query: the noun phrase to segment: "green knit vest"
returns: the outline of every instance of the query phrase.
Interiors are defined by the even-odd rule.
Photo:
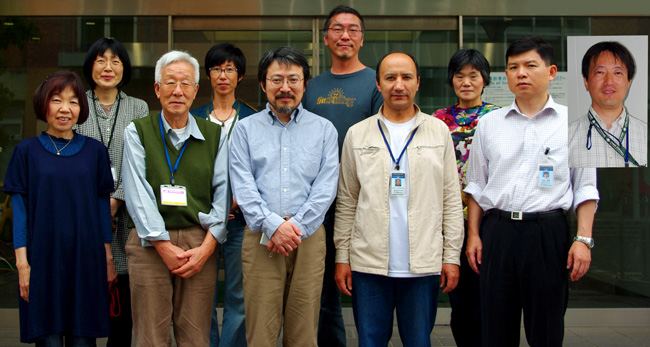
[[[205,139],[202,141],[189,136],[187,146],[179,163],[178,168],[174,175],[175,184],[187,187],[187,206],[169,206],[161,205],[160,194],[160,185],[169,185],[171,176],[164,149],[160,131],[160,117],[158,113],[133,121],[145,151],[146,179],[151,186],[155,194],[158,209],[164,220],[166,229],[180,229],[200,225],[198,217],[199,211],[208,214],[212,208],[211,204],[213,195],[212,182],[214,170],[214,163],[219,149],[220,127],[206,120],[195,117],[198,127]],[[169,136],[165,134],[166,145],[172,166],[174,166],[180,152],[171,143]]]

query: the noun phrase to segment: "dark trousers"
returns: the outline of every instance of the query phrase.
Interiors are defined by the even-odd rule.
[[[466,232],[461,252],[461,261],[459,281],[455,289],[449,293],[450,302],[452,310],[450,324],[457,347],[481,347],[481,316],[479,282],[479,275],[472,270],[465,254],[467,238]]]
[[[130,291],[129,274],[124,274],[122,275],[118,275],[118,280],[116,285],[119,292],[120,314],[118,317],[112,317],[110,320],[110,334],[106,347],[131,346],[132,332],[131,302],[130,295]]]
[[[345,327],[342,315],[341,300],[340,294],[334,278],[335,272],[335,257],[336,251],[333,238],[334,226],[334,214],[336,202],[333,202],[325,217],[323,224],[326,235],[326,247],[325,268],[321,298],[318,331],[318,345],[322,347],[346,347],[346,338]]]
[[[524,316],[524,327],[528,343],[532,346],[562,346],[564,331],[564,315],[566,310],[568,297],[568,271],[566,267],[568,251],[570,247],[568,225],[565,216],[529,221],[517,221],[488,213],[483,219],[481,234],[483,249],[480,271],[481,312],[482,320],[482,340],[484,346],[519,346],[520,341],[519,334],[522,308]]]

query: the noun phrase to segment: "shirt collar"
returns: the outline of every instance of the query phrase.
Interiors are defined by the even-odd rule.
[[[274,124],[276,120],[282,123],[277,116],[272,110],[270,106],[270,103],[267,102],[265,110],[265,114],[269,115],[269,119],[272,126]],[[297,108],[292,112],[290,117],[290,121],[292,120],[297,123],[298,122],[298,118],[302,118],[299,116],[303,113],[304,109],[302,105],[302,103],[299,103]]]
[[[413,128],[418,127],[421,123],[425,121],[427,119],[424,117],[430,117],[430,116],[422,112],[418,105],[414,104],[415,108],[415,120]],[[385,117],[383,114],[383,111],[384,105],[382,105],[379,110],[377,114],[375,116],[382,121],[382,124]]]
[[[188,121],[186,127],[186,133],[198,140],[206,140],[202,134],[199,129],[194,116],[190,113],[188,116]],[[168,134],[172,129],[164,116],[163,111],[161,111],[161,118],[163,122],[164,131]]]
[[[623,109],[621,113],[617,119],[611,124],[614,126],[616,125],[621,128],[623,127],[625,120],[626,111],[627,111],[625,107],[623,107]],[[605,123],[602,119],[593,108],[592,106],[589,110],[599,124],[603,129],[607,129]]]
[[[551,95],[547,93],[548,97],[547,102],[539,112],[537,112],[533,118],[539,115],[549,114],[550,115],[559,115],[561,110],[560,109],[560,105],[556,103]],[[506,118],[508,115],[517,114],[529,118],[520,111],[515,98],[510,106],[510,110],[505,114]],[[551,112],[546,112],[550,110]]]

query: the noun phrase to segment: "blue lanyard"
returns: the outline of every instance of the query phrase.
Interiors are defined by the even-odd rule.
[[[179,155],[173,168],[172,167],[171,162],[166,144],[166,141],[163,129],[162,112],[159,116],[160,133],[162,138],[168,165],[171,174],[171,178],[170,182],[173,187],[175,184],[174,173],[177,171],[180,160],[188,143],[189,139],[184,142],[183,146]]]
[[[454,118],[454,121],[460,126],[466,126],[472,123],[479,115],[482,109],[486,104],[486,102],[483,102],[476,112],[471,116],[469,117],[470,121],[462,124],[461,124],[457,118],[455,110],[455,108],[452,104],[451,108],[452,114]]]
[[[617,137],[606,130],[602,128],[590,111],[589,110],[588,117],[590,124],[587,136],[587,141],[586,146],[587,150],[590,150],[592,146],[591,139],[591,130],[593,126],[606,142],[608,144],[620,155],[624,158],[625,163],[625,167],[629,167],[629,162],[633,162],[633,165],[639,166],[637,161],[629,154],[629,116],[626,110],[626,117],[620,137]],[[621,141],[624,138],[626,142],[626,146],[624,148]],[[611,137],[618,142],[618,146],[609,138]]]
[[[399,163],[406,149],[410,143],[413,138],[419,127],[415,128],[412,133],[410,137],[402,150],[396,161],[394,157],[391,149],[380,123],[380,122],[379,118],[377,121],[379,129],[381,133],[385,143],[387,147],[392,160],[395,164],[395,170],[400,170]]]

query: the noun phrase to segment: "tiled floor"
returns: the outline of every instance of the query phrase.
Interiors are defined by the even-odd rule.
[[[650,326],[642,327],[566,327],[565,332],[564,346],[576,347],[589,346],[650,346]],[[0,317],[0,347],[27,346],[19,343],[19,336],[17,310],[2,310],[2,317]],[[431,346],[456,346],[447,319],[441,317],[444,324],[436,325],[431,336]],[[351,347],[358,346],[357,334],[353,324],[346,324],[347,344]],[[396,326],[389,346],[398,347],[402,346]],[[521,346],[527,346],[524,333],[522,328],[521,335]],[[106,343],[106,339],[99,339],[98,346],[103,347]],[[348,311],[343,314],[347,316]]]

